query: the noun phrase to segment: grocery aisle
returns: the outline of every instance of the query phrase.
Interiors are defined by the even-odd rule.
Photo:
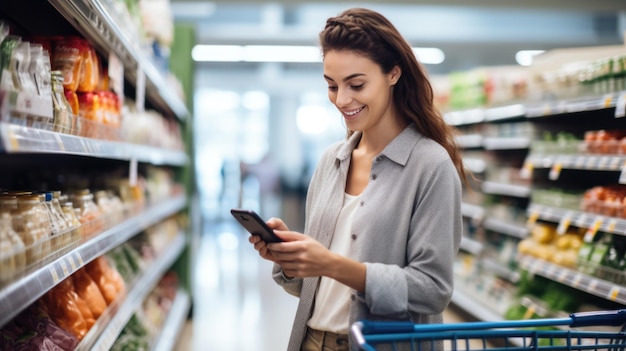
[[[234,220],[225,220],[219,223],[207,223],[198,251],[194,288],[195,302],[193,314],[192,341],[190,351],[211,350],[234,351],[264,351],[285,349],[297,301],[295,297],[288,295],[274,283],[271,277],[271,264],[259,258],[255,250],[247,243],[247,235]]]

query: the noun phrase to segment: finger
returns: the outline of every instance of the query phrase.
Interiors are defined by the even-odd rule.
[[[260,236],[256,235],[251,235],[248,237],[248,241],[253,244],[255,244],[261,240]]]
[[[292,241],[299,241],[306,240],[307,236],[303,234],[295,232],[290,231],[274,230],[274,233],[282,239],[289,242]]]

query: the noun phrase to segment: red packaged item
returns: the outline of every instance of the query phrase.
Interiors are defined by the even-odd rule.
[[[79,85],[83,69],[83,63],[85,55],[85,51],[89,49],[86,42],[84,39],[77,37],[68,37],[55,42],[53,53],[51,57],[51,61],[52,69],[62,71],[64,76],[64,89],[72,91],[76,91]]]
[[[78,302],[78,296],[73,289],[72,279],[65,279],[43,296],[42,299],[51,318],[58,326],[72,334],[81,341],[87,333],[89,329],[88,323],[85,319],[82,308]]]
[[[99,69],[99,59],[95,50],[89,43],[85,41],[85,47],[82,52],[83,58],[82,69],[82,73],[80,76],[77,91],[82,92],[92,92],[96,91],[99,81],[100,76]]]
[[[103,314],[107,307],[107,304],[98,286],[86,272],[84,269],[80,269],[72,275],[75,291],[81,299],[85,301],[92,314],[95,319],[99,318]]]
[[[89,92],[87,93],[78,93],[79,111],[79,115],[82,119],[82,135],[88,137],[95,138],[99,138],[101,134],[101,130],[103,122],[103,114],[100,97],[97,93]]]
[[[100,256],[86,266],[85,265],[85,270],[98,286],[107,304],[111,304],[119,295],[125,293],[125,285],[123,280],[119,273],[112,268],[107,260],[104,256]]]

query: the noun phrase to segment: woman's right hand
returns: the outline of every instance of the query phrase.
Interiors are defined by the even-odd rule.
[[[256,235],[251,235],[248,239],[249,242],[254,245],[255,250],[257,250],[262,258],[274,262],[276,262],[275,258],[272,253],[267,247],[266,242],[262,240],[260,236]],[[289,230],[285,223],[279,218],[271,217],[266,223],[271,229],[276,230]]]

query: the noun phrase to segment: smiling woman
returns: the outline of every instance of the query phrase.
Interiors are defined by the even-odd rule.
[[[288,347],[289,351],[349,350],[350,346],[347,335],[350,325],[360,319],[409,321],[423,323],[440,322],[452,294],[452,268],[462,234],[461,197],[461,180],[466,180],[464,168],[453,135],[453,130],[434,107],[432,88],[410,45],[384,16],[368,9],[354,8],[328,19],[320,37],[323,59],[323,77],[327,84],[329,100],[340,112],[348,132],[347,139],[331,145],[320,158],[308,188],[304,233],[292,232],[281,218],[271,218],[267,223],[283,241],[278,243],[267,243],[254,234],[249,239],[262,258],[273,262],[273,279],[290,294],[300,298]]]

